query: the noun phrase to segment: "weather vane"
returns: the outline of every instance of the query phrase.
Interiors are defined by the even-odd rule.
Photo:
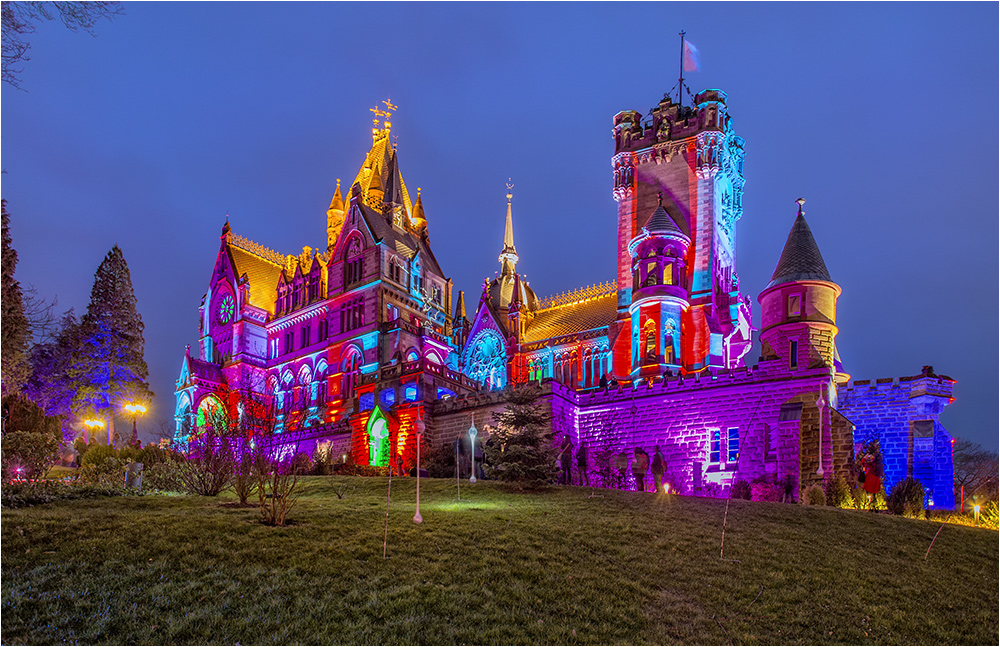
[[[388,97],[387,100],[382,101],[386,108],[385,110],[381,110],[377,105],[375,107],[368,109],[377,117],[373,120],[373,124],[377,127],[379,123],[379,118],[384,118],[384,129],[388,130],[391,126],[389,119],[392,115],[392,112],[396,110],[399,106],[393,105]]]

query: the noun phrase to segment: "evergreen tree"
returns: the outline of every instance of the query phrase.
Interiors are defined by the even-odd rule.
[[[138,312],[129,270],[120,248],[115,244],[97,270],[87,311],[80,322],[79,341],[69,373],[75,392],[72,406],[80,413],[108,417],[108,441],[114,441],[114,412],[133,399],[148,400],[153,396],[147,385],[148,370],[144,357],[143,323]]]
[[[0,325],[2,340],[2,349],[0,387],[3,395],[18,393],[30,372],[27,353],[30,336],[29,323],[24,310],[23,294],[20,284],[14,278],[18,257],[12,246],[12,240],[9,230],[9,215],[6,209],[6,200],[0,202],[2,213],[2,321]]]
[[[485,447],[486,477],[503,481],[524,483],[533,486],[541,486],[553,480],[556,475],[555,459],[556,449],[553,444],[553,435],[547,427],[548,416],[537,402],[539,387],[532,385],[513,385],[506,394],[507,405],[504,410],[492,414],[495,426]]]

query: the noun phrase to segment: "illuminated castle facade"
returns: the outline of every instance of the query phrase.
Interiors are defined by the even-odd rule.
[[[758,296],[761,313],[759,362],[751,368],[744,361],[752,340],[752,302],[740,290],[733,230],[742,213],[744,140],[735,134],[723,91],[708,90],[696,95],[694,106],[680,106],[665,97],[644,121],[636,110],[614,116],[613,192],[618,205],[617,270],[616,281],[540,299],[518,273],[510,190],[498,277],[485,283],[471,320],[461,291],[452,312],[452,284],[434,258],[420,194],[414,202],[403,181],[388,121],[373,129],[373,145],[345,200],[338,185],[327,214],[328,249],[284,257],[223,229],[213,275],[200,310],[200,342],[197,356],[186,354],[177,388],[177,438],[182,444],[209,421],[212,408],[237,406],[233,393],[249,390],[273,406],[275,432],[284,453],[312,452],[320,442],[362,464],[412,466],[417,425],[425,427],[431,444],[448,445],[477,418],[489,433],[490,413],[503,407],[502,390],[512,383],[535,382],[558,443],[564,435],[590,450],[592,479],[607,481],[611,456],[636,447],[661,449],[667,464],[665,480],[675,492],[719,496],[737,480],[761,482],[760,493],[784,487],[796,499],[807,487],[854,475],[854,456],[862,441],[878,437],[884,450],[887,488],[908,474],[923,481],[934,507],[953,507],[951,438],[937,418],[951,399],[952,380],[927,369],[917,377],[850,383],[836,351],[836,303],[841,291],[828,271],[800,207],[769,284]]]

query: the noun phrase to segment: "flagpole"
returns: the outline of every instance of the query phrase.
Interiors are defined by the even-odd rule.
[[[679,105],[683,105],[683,84],[684,80],[683,76],[684,66],[684,37],[686,33],[683,29],[679,34],[681,38],[680,56],[679,77],[678,89],[679,97]]]

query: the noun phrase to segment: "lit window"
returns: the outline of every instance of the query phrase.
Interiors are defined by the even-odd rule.
[[[789,366],[790,370],[797,370],[798,350],[798,340],[791,340],[789,343]]]
[[[728,428],[727,433],[728,454],[727,458],[727,462],[736,462],[739,454],[739,432],[738,428]]]
[[[366,411],[374,408],[375,404],[375,399],[373,391],[368,393],[362,394],[359,398],[359,407],[360,411]]]
[[[414,385],[407,385],[404,390],[404,400],[408,402],[412,402],[417,400],[417,387]]]
[[[711,431],[710,454],[709,463],[720,463],[720,452],[721,434],[720,430],[716,429]]]

